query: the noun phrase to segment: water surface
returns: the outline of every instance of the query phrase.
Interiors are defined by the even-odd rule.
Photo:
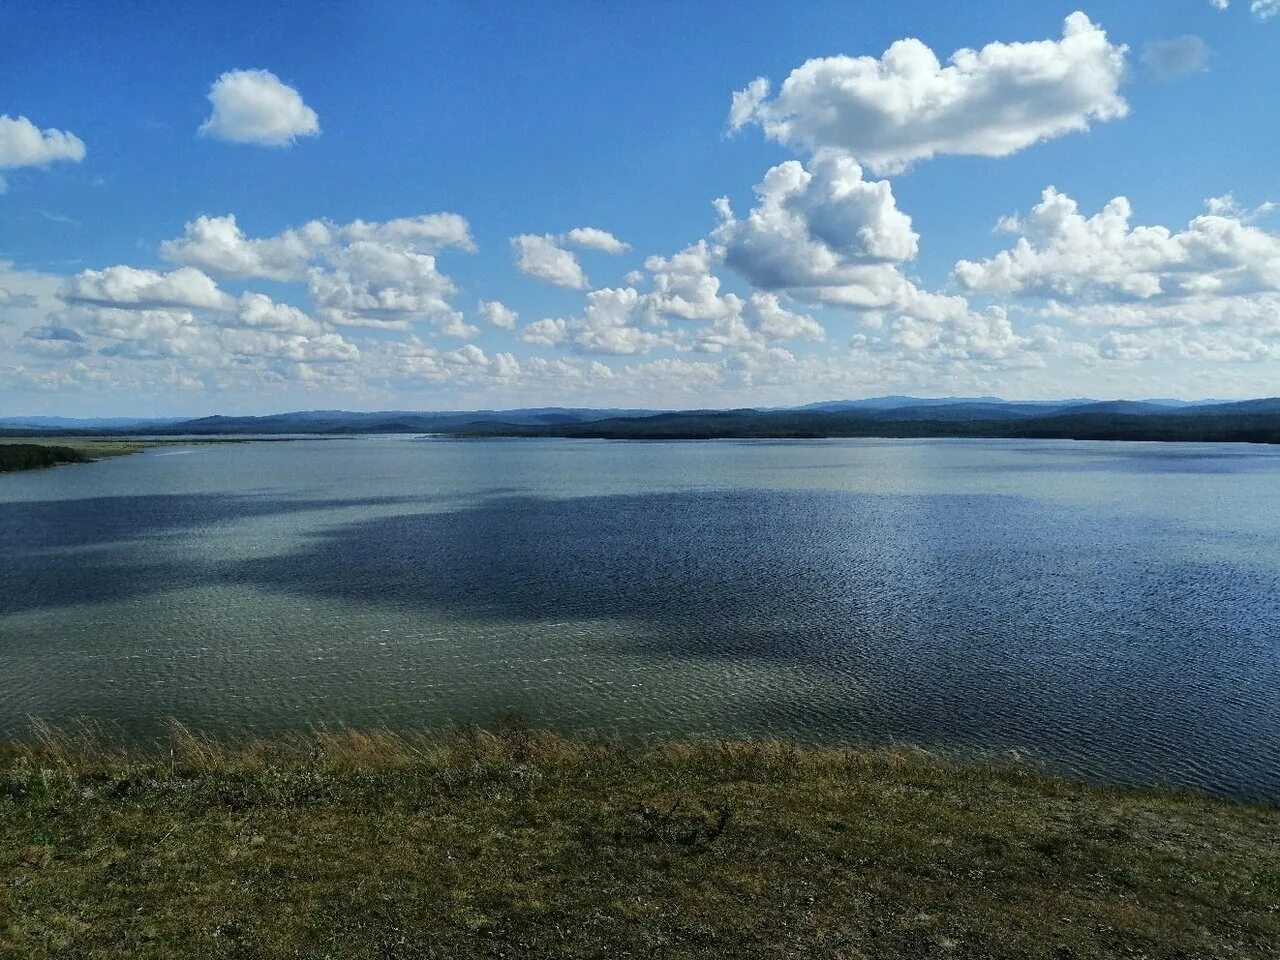
[[[1129,782],[1165,781],[1243,797],[1280,797],[1280,451],[1258,446],[965,440],[642,443],[537,440],[466,442],[384,437],[157,449],[95,464],[0,477],[0,734],[21,731],[31,714],[57,722],[88,716],[145,737],[169,716],[214,732],[261,732],[337,722],[401,727],[489,721],[511,710],[559,728],[653,734],[773,735],[820,743],[903,741],[962,751],[1020,750],[1073,775]]]

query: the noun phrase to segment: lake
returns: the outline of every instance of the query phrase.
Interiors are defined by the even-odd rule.
[[[337,723],[405,728],[492,721],[511,711],[560,729],[630,734],[776,736],[812,743],[912,743],[966,754],[1016,750],[1073,775],[1120,782],[1170,782],[1239,797],[1280,798],[1280,450],[1257,446],[964,440],[633,443],[543,440],[466,442],[394,436],[159,448],[115,460],[0,477],[0,735],[22,732],[31,718],[104,720],[129,736],[151,736],[169,716],[213,733],[265,732]]]

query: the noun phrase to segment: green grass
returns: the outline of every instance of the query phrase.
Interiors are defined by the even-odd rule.
[[[130,455],[151,447],[164,446],[191,446],[215,444],[237,444],[249,442],[294,442],[278,438],[247,440],[240,438],[169,439],[116,437],[83,437],[67,435],[50,437],[0,437],[0,472],[42,468],[67,463],[84,463],[103,458]]]
[[[82,451],[68,446],[58,445],[43,445],[28,443],[1,443],[0,448],[0,473],[41,468],[67,463],[77,463],[86,462],[89,458]]]
[[[67,463],[82,463],[103,457],[116,456],[134,453],[148,445],[144,442],[110,439],[61,437],[57,438],[0,438],[0,472],[42,468]]]
[[[346,730],[228,745],[175,730],[170,740],[147,750],[115,750],[94,737],[43,734],[35,743],[0,746],[0,955],[18,957],[648,957],[813,958],[1034,957],[1262,958],[1280,956],[1280,810],[1176,793],[1092,787],[1043,775],[1025,766],[958,766],[925,753],[802,749],[779,743],[671,742],[644,746],[570,739],[511,726],[495,733],[407,736]]]

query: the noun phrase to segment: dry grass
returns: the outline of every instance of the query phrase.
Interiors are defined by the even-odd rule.
[[[0,745],[0,955],[20,957],[876,957],[1073,957],[1262,958],[1280,956],[1280,811],[1184,794],[1097,788],[1048,777],[1024,766],[960,766],[923,753],[802,749],[783,743],[674,742],[643,745],[573,739],[510,725],[500,730],[417,736],[341,729],[230,745],[177,728],[149,749],[117,749],[95,729],[35,729],[29,742]]]

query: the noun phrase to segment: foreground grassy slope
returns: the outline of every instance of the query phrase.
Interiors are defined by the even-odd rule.
[[[510,730],[432,738],[344,732],[226,747],[181,733],[146,756],[63,740],[0,749],[0,955],[20,957],[931,957],[1275,957],[1280,942],[1280,810],[1178,794],[1094,788],[1043,776],[1023,767],[954,766],[924,754],[804,750],[784,745],[676,742],[642,748]]]

